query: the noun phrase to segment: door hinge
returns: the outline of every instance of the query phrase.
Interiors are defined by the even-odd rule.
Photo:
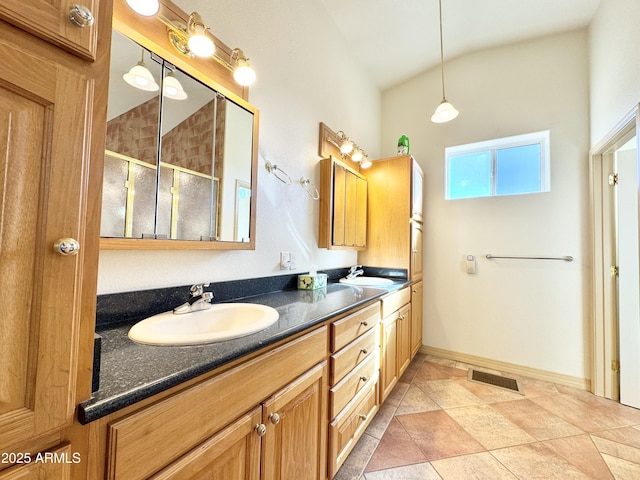
[[[620,373],[620,362],[616,360],[612,360],[614,361],[611,361],[611,367],[612,371],[617,372],[615,373]]]
[[[615,277],[619,276],[619,267],[617,266],[611,266],[610,269],[610,275],[611,277]]]
[[[614,186],[618,184],[618,174],[609,174],[608,179],[608,183],[610,186]]]

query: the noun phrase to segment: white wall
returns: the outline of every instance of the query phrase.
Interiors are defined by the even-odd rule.
[[[640,17],[640,2],[636,0],[602,0],[589,28],[590,70],[591,136],[591,146],[597,144],[618,122],[627,113],[640,102],[640,61],[638,57],[640,50],[640,29],[637,24]]]
[[[382,93],[382,155],[393,155],[398,137],[403,133],[409,135],[412,153],[424,169],[426,178],[424,345],[581,378],[589,378],[590,337],[588,332],[590,267],[588,224],[588,160],[589,138],[588,44],[586,31],[578,31],[469,54],[446,63],[446,96],[462,113],[450,124],[434,125],[429,120],[441,97],[439,68],[429,71]],[[551,132],[551,192],[542,194],[448,201],[444,200],[444,147],[547,129]],[[483,257],[486,253],[511,255],[574,256],[574,262],[488,260]],[[465,274],[463,261],[467,254],[477,255],[477,274]]]
[[[295,180],[305,175],[319,186],[318,149],[319,122],[324,122],[336,130],[344,130],[374,158],[379,155],[380,93],[348,53],[328,14],[318,2],[294,2],[231,0],[212,2],[204,0],[177,0],[177,4],[187,12],[198,11],[215,35],[231,47],[242,47],[259,76],[250,93],[250,102],[260,110],[259,162],[256,251],[207,252],[103,251],[100,256],[98,290],[100,294],[190,284],[202,281],[216,281],[282,274],[278,266],[280,251],[294,252],[297,257],[297,271],[306,271],[311,263],[323,268],[343,267],[356,263],[356,252],[335,252],[317,248],[318,202],[312,201],[299,185],[285,186],[263,169],[266,161],[277,164]]]

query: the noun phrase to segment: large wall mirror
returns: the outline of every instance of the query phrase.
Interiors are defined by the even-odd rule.
[[[104,173],[101,233],[101,247],[129,249],[144,248],[169,249],[175,248],[247,249],[255,246],[254,196],[257,143],[257,111],[242,99],[231,94],[224,94],[175,67],[170,62],[114,30],[112,40],[107,132]]]

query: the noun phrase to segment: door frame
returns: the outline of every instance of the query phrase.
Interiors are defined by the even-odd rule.
[[[617,373],[613,369],[613,362],[618,360],[617,293],[615,283],[610,274],[610,267],[615,264],[615,218],[612,213],[615,201],[608,188],[608,161],[611,150],[622,145],[624,136],[635,130],[636,139],[640,144],[640,104],[636,104],[617,124],[606,136],[590,150],[590,180],[592,251],[592,320],[591,324],[592,338],[592,346],[591,391],[597,395],[615,400],[619,400],[619,381]],[[640,167],[640,149],[638,149],[637,162]],[[636,180],[640,190],[640,181]]]

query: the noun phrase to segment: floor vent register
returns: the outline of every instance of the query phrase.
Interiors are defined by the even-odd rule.
[[[524,392],[518,380],[516,379],[481,371],[473,369],[468,369],[468,380],[471,381],[501,388],[524,395]]]

